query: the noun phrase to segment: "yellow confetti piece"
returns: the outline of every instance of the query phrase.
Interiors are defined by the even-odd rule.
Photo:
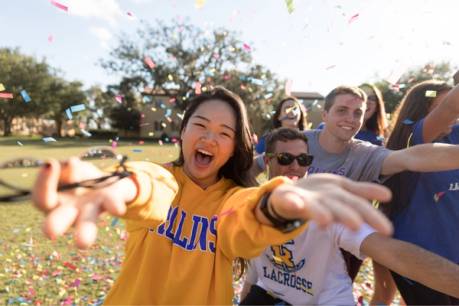
[[[427,90],[425,93],[425,97],[429,97],[434,98],[437,96],[437,92],[432,90]]]
[[[0,91],[4,91],[5,89],[4,85],[1,83],[0,84]]]
[[[287,4],[288,13],[291,14],[292,14],[295,8],[294,5],[294,1],[292,0],[285,0],[286,6]]]
[[[154,132],[150,132],[147,134],[151,137],[154,136]]]
[[[173,77],[170,73],[168,76],[169,81],[173,81]]]
[[[204,5],[206,1],[207,0],[196,0],[195,2],[195,6],[197,9],[201,9]]]

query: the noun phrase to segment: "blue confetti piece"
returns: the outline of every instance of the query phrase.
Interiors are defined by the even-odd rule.
[[[167,109],[165,115],[166,117],[170,117],[172,113],[172,110],[171,109]]]
[[[70,109],[72,113],[79,112],[85,110],[85,106],[84,104],[81,104],[72,106],[71,107]]]
[[[251,83],[259,86],[263,86],[264,82],[263,80],[259,79],[251,79]]]
[[[45,143],[50,142],[56,142],[57,140],[52,137],[45,137],[42,139]]]
[[[32,100],[26,91],[27,90],[22,90],[20,93],[26,103],[28,103]]]
[[[402,122],[402,123],[406,125],[411,125],[415,123],[415,122],[408,118],[406,119]]]
[[[80,130],[83,135],[83,136],[87,137],[91,137],[93,135],[87,131],[83,129],[80,129]]]
[[[69,120],[72,120],[73,116],[71,110],[70,109],[66,109],[65,112]]]
[[[113,227],[117,225],[119,221],[119,218],[113,218],[112,222],[111,223],[111,227]]]
[[[132,152],[136,153],[140,153],[144,150],[140,149],[133,149]]]

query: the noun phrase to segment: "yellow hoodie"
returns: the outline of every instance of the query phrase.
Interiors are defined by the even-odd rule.
[[[108,304],[231,304],[233,296],[232,279],[232,262],[236,257],[251,258],[258,256],[267,246],[281,244],[299,234],[303,227],[285,235],[274,228],[260,224],[255,218],[254,210],[262,195],[288,179],[276,178],[259,187],[253,188],[244,188],[236,186],[232,180],[223,178],[213,185],[204,190],[187,177],[181,167],[168,167],[169,173],[159,166],[151,163],[138,162],[130,164],[131,169],[136,173],[135,180],[139,188],[139,193],[134,202],[128,205],[128,211],[126,215],[128,236],[124,260],[119,277],[104,301]],[[162,211],[170,205],[166,222],[158,221],[159,215],[155,207]]]

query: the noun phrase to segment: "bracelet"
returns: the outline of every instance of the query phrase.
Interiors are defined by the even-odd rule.
[[[274,209],[272,205],[269,205],[269,198],[271,194],[270,192],[264,195],[261,201],[260,208],[261,211],[268,220],[272,223],[274,228],[279,229],[281,232],[286,233],[290,232],[296,229],[304,224],[306,220],[296,219],[287,219],[279,215]]]

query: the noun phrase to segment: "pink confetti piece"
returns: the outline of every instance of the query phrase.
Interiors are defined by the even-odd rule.
[[[358,13],[354,15],[349,19],[348,24],[350,24],[357,20],[359,17],[359,13]]]
[[[123,96],[121,95],[116,95],[115,98],[116,101],[121,104],[123,101]]]
[[[201,88],[202,86],[200,82],[195,82],[194,86],[195,88],[195,93],[196,95],[200,95],[202,93]]]
[[[134,17],[133,13],[128,11],[127,14],[128,16],[133,17]]]
[[[0,93],[0,98],[5,99],[13,99],[13,95],[14,94],[10,93],[4,92],[6,93]]]
[[[145,56],[144,61],[144,62],[150,69],[154,69],[156,65],[155,64],[152,59],[148,56]]]
[[[67,6],[62,4],[55,0],[51,0],[51,2],[50,0],[51,4],[58,8],[67,12],[68,12],[68,8]]]
[[[293,81],[289,79],[288,79],[285,84],[285,94],[288,96],[292,95],[291,94],[291,90]]]
[[[116,149],[118,144],[117,141],[112,141],[111,146],[113,149]]]
[[[248,52],[250,52],[252,50],[250,46],[251,45],[249,45],[245,43],[243,45],[243,49]]]
[[[163,146],[161,145],[163,145],[163,141],[161,140],[158,141],[159,145]]]
[[[55,40],[54,39],[53,35],[50,34],[48,37],[48,42],[51,43]]]

